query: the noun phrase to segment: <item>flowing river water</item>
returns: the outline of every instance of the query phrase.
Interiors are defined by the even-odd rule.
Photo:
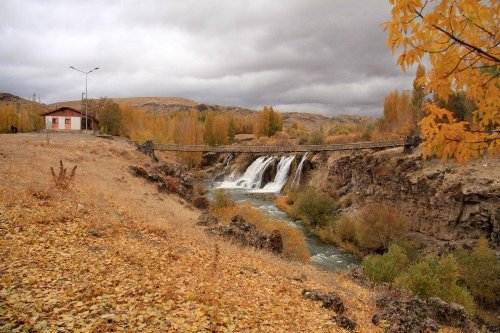
[[[278,157],[268,156],[263,156],[256,159],[247,169],[243,175],[235,177],[234,173],[229,176],[222,182],[211,182],[204,185],[209,191],[209,200],[213,200],[213,194],[216,189],[223,188],[233,199],[236,203],[249,203],[271,217],[284,221],[290,225],[299,229],[303,232],[311,257],[310,259],[312,263],[321,268],[330,270],[341,269],[345,269],[359,265],[359,259],[333,245],[324,242],[304,228],[300,222],[292,220],[283,212],[276,207],[272,198],[268,195],[262,195],[262,193],[279,193],[289,177],[291,163],[295,157],[294,155],[279,157],[276,174],[274,180],[266,184],[262,184],[262,175],[273,159],[278,161]],[[307,155],[303,155],[292,181],[293,184],[299,184],[302,165]]]

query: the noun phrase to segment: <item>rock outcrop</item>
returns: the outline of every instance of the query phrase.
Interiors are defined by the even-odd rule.
[[[304,298],[315,301],[321,301],[324,308],[329,309],[337,313],[332,319],[338,326],[351,331],[355,329],[357,326],[356,322],[347,317],[346,313],[346,309],[343,301],[340,297],[336,292],[324,292],[317,290],[304,290],[303,293]]]
[[[403,298],[399,299],[388,296],[381,296],[376,299],[376,304],[379,310],[372,318],[373,324],[386,327],[386,332],[410,333],[417,332],[439,332],[439,324],[460,328],[465,332],[473,332],[473,326],[468,318],[464,307],[455,303],[447,303],[438,298],[431,298],[426,301],[416,298]]]
[[[389,203],[411,218],[410,230],[450,244],[461,242],[470,246],[474,239],[485,236],[496,249],[500,248],[500,169],[497,160],[472,164],[465,167],[448,162],[432,161],[423,161],[419,154],[403,155],[401,147],[382,152],[365,151],[354,154],[317,154],[311,161],[312,167],[318,171],[313,173],[310,184],[334,193],[340,198],[348,196],[354,205],[351,209],[363,206],[367,202]]]
[[[279,231],[275,230],[269,234],[266,233],[258,229],[253,225],[245,221],[244,217],[237,215],[232,218],[230,225],[217,225],[205,230],[210,234],[229,238],[245,246],[253,247],[259,249],[265,249],[277,254],[281,254],[283,250],[283,244],[282,237]],[[197,223],[201,225],[211,225],[214,221],[209,218],[203,218]]]
[[[140,145],[136,148],[144,154],[150,157],[153,162],[157,162],[158,160],[154,153],[154,145],[153,141],[149,140]]]
[[[207,205],[206,202],[198,199],[194,192],[193,181],[190,175],[184,167],[180,165],[172,165],[163,163],[153,167],[149,170],[139,166],[129,166],[129,171],[133,176],[143,178],[152,183],[155,183],[159,192],[166,193],[174,193],[187,200],[200,205]]]

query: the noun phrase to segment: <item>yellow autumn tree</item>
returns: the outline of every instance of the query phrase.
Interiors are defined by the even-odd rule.
[[[498,19],[499,1],[455,0],[388,0],[392,6],[392,19],[385,23],[385,30],[389,33],[387,42],[393,52],[400,52],[398,63],[403,70],[415,63],[420,63],[425,57],[432,66],[428,73],[419,79],[419,83],[426,86],[427,91],[446,101],[450,95],[463,91],[467,98],[475,102],[477,108],[471,121],[460,121],[455,118],[453,113],[432,103],[427,103],[425,107],[427,114],[420,123],[421,133],[424,139],[423,148],[424,158],[434,154],[443,158],[453,157],[465,164],[469,159],[488,153],[495,156],[500,150],[500,100],[499,96],[500,52],[500,31]]]
[[[16,107],[13,105],[1,105],[0,108],[0,133],[6,133],[10,132],[10,127],[13,125],[17,125],[18,117],[16,110]]]

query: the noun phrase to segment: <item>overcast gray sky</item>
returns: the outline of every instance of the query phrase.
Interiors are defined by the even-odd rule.
[[[99,66],[99,70],[89,75],[89,97],[176,96],[190,98],[200,102],[257,108],[271,104],[281,111],[300,111],[328,114],[381,114],[384,95],[394,89],[411,88],[414,72],[402,73],[396,64],[395,58],[385,46],[386,35],[380,24],[389,18],[390,10],[387,0],[266,0],[192,0],[122,1],[0,0],[0,90],[28,98],[35,92],[46,103],[80,98],[84,88],[84,75],[69,69],[71,65],[86,70]]]

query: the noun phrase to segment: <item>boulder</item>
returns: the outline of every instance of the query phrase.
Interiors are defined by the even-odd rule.
[[[337,323],[338,326],[347,330],[352,331],[356,329],[357,325],[357,323],[346,316],[342,314],[332,317],[333,321]]]
[[[145,178],[145,180],[148,176],[148,173],[144,168],[136,166],[129,166],[129,172],[135,177]]]
[[[334,292],[330,292],[328,293],[317,290],[303,290],[303,296],[307,299],[317,301],[321,301],[324,308],[330,309],[334,311],[338,314],[344,313],[346,309],[345,308],[342,300],[338,294]]]
[[[427,301],[410,297],[396,298],[386,295],[376,298],[376,304],[379,310],[372,318],[373,324],[378,325],[383,322],[387,332],[397,332],[406,333],[415,332],[419,333],[439,331],[439,324],[460,328],[466,332],[470,332],[472,326],[463,307],[454,303],[449,304],[438,298],[431,298]]]
[[[152,140],[149,140],[140,145],[136,148],[144,154],[150,157],[153,162],[158,162],[158,158],[155,156],[154,151],[154,144]]]
[[[207,229],[205,230],[210,234],[229,238],[243,245],[259,249],[264,249],[280,255],[283,249],[283,245],[279,231],[273,231],[270,235],[258,229],[253,225],[249,223],[240,215],[237,215],[232,218],[230,225],[221,225]]]

